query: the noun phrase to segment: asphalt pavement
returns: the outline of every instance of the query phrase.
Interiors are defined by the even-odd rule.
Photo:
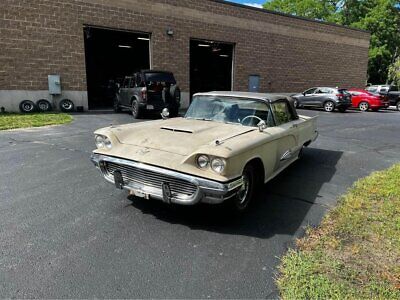
[[[220,206],[203,205],[191,207],[170,206],[157,201],[129,198],[127,192],[116,189],[104,180],[88,159],[94,147],[93,130],[103,126],[132,122],[131,116],[127,114],[87,113],[75,114],[73,123],[68,125],[0,132],[0,298],[276,298],[278,294],[274,281],[280,257],[293,245],[296,238],[303,235],[306,227],[318,225],[322,217],[353,182],[375,170],[380,170],[400,161],[400,112],[390,111],[361,113],[357,111],[327,113],[316,110],[299,110],[300,114],[319,115],[319,139],[304,151],[304,156],[272,181],[265,185],[257,202],[247,215],[240,217],[229,214]]]

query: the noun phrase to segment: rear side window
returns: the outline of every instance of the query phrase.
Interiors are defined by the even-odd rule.
[[[174,77],[172,73],[156,72],[148,72],[150,73],[145,73],[145,76],[146,82],[157,83],[168,83],[175,84],[176,82]]]
[[[272,108],[274,113],[275,121],[277,126],[287,123],[295,119],[292,115],[287,102],[285,101],[280,101],[272,104]]]
[[[391,86],[389,90],[390,91],[398,91],[399,90],[397,86]]]
[[[366,90],[372,93],[378,92],[377,91],[377,87],[368,87]]]
[[[128,88],[129,87],[130,79],[131,78],[125,78],[123,82],[122,88],[123,87],[124,88]]]
[[[329,94],[333,93],[333,90],[329,88],[319,88],[316,93],[321,94]]]
[[[363,94],[361,92],[355,91],[350,91],[350,94],[354,96],[357,96]]]
[[[349,94],[349,91],[346,89],[338,89],[338,92],[341,94]]]

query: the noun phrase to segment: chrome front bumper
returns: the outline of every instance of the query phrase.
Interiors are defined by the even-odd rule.
[[[162,188],[162,183],[158,186],[154,184],[146,184],[145,178],[132,178],[126,181],[122,184],[122,188],[130,191],[134,194],[143,197],[149,197],[161,200],[165,202],[186,205],[192,205],[200,202],[211,203],[215,204],[220,203],[236,195],[242,185],[243,181],[241,177],[227,183],[223,183],[162,168],[124,159],[93,153],[91,156],[91,160],[94,164],[101,172],[105,179],[109,182],[115,184],[114,175],[109,171],[108,164],[110,163],[121,167],[121,171],[132,167],[135,171],[150,172],[151,176],[168,184],[168,180],[183,182],[193,185],[195,188],[191,194],[173,193],[170,197],[166,198]]]

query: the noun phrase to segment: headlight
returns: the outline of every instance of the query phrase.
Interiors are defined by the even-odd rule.
[[[208,166],[209,162],[209,157],[205,155],[199,155],[197,158],[197,163],[200,168],[206,168]]]
[[[96,147],[100,149],[101,148],[105,148],[110,149],[112,148],[112,144],[111,140],[107,137],[102,135],[95,135],[95,141]]]
[[[226,163],[224,159],[220,158],[213,158],[211,162],[211,166],[212,170],[218,173],[222,173],[223,169],[224,170]]]

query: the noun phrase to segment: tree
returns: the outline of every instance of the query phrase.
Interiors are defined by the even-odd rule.
[[[383,83],[387,81],[388,75],[388,69],[393,60],[396,49],[400,44],[400,2],[393,0],[344,0],[340,1],[316,0],[273,0],[264,4],[264,8],[277,11],[324,21],[333,22],[351,27],[367,30],[371,33],[371,41],[369,53],[368,74],[369,82],[374,83]]]
[[[388,82],[394,85],[400,86],[400,54],[389,68],[388,77]]]
[[[271,0],[273,1],[266,2],[263,6],[264,8],[269,10],[281,12],[303,17],[325,21],[337,21],[335,13],[337,9],[338,3],[340,1],[318,0]]]

